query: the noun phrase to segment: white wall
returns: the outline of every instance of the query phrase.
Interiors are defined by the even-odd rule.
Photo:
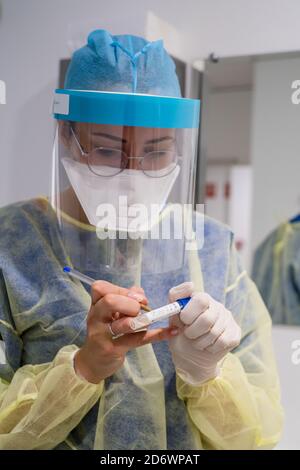
[[[174,0],[172,10],[168,1],[161,2],[164,6],[162,13],[179,28],[187,32],[191,31],[193,36],[190,40],[190,48],[191,56],[205,57],[213,51],[220,56],[233,56],[259,54],[270,52],[280,52],[300,49],[299,21],[300,7],[299,0],[204,0],[188,0],[181,2]],[[198,32],[198,40],[195,36]]]
[[[217,194],[212,198],[205,198],[205,209],[207,214],[229,225],[235,234],[235,239],[239,245],[240,255],[247,270],[250,266],[250,254],[251,250],[250,237],[251,232],[250,227],[251,180],[249,167],[250,153],[250,138],[252,91],[249,87],[233,87],[226,89],[213,90],[206,96],[207,103],[206,146],[207,163],[206,182],[215,184]],[[224,190],[226,183],[230,185],[230,196],[225,199]]]
[[[278,325],[273,326],[273,344],[279,375],[281,387],[281,402],[284,409],[284,425],[281,440],[275,449],[282,450],[300,450],[299,418],[300,416],[300,364],[294,364],[292,360],[292,356],[295,351],[292,346],[295,341],[299,341],[300,337],[300,328]]]
[[[251,262],[251,219],[252,193],[252,169],[251,165],[236,165],[231,168],[230,175],[230,185],[231,191],[230,198],[228,222],[234,233],[238,249],[245,268],[250,272]]]
[[[217,160],[221,162],[233,162],[241,164],[249,162],[250,156],[250,132],[252,91],[249,89],[241,89],[237,88],[233,89],[220,91],[212,91],[207,98],[208,113],[207,134],[206,138],[207,146],[207,159],[209,164],[210,160]]]
[[[291,82],[300,77],[300,58],[295,58],[271,60],[260,60],[254,66],[253,112],[252,129],[252,147],[253,183],[252,242],[254,248],[273,229],[286,219],[290,218],[300,212],[300,105],[293,105],[291,101]]]
[[[228,224],[229,206],[229,199],[225,197],[225,188],[226,184],[229,184],[230,178],[230,173],[231,167],[228,165],[207,165],[206,172],[206,184],[213,185],[214,193],[210,197],[206,196],[205,203],[205,213],[210,216],[223,223]]]

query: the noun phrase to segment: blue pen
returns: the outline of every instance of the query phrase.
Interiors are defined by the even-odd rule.
[[[73,268],[69,267],[70,266],[65,266],[63,269],[63,271],[70,275],[70,276],[75,278],[86,284],[91,285],[95,282],[96,282],[96,280],[88,276],[81,273]],[[145,305],[141,303],[141,309],[148,312],[152,309],[147,305]]]
[[[96,280],[92,278],[83,274],[76,270],[68,266],[63,267],[63,271],[70,275],[72,277],[76,278],[85,283],[89,285],[92,285],[95,281]]]

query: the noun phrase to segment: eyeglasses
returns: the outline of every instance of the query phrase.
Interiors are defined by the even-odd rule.
[[[82,156],[86,158],[89,169],[98,176],[102,176],[107,177],[114,176],[122,172],[127,166],[129,160],[137,160],[140,171],[141,169],[147,176],[157,178],[165,176],[171,173],[175,168],[177,164],[178,158],[177,154],[175,150],[162,150],[150,152],[140,157],[129,157],[126,153],[121,150],[107,147],[97,147],[88,153],[84,151],[76,136],[76,135],[71,125],[71,131]]]

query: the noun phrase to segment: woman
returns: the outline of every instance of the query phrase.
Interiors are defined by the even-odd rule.
[[[272,351],[270,318],[255,286],[241,267],[235,251],[232,234],[227,228],[208,218],[204,222],[204,244],[188,250],[184,239],[136,239],[131,233],[146,233],[158,225],[166,215],[166,202],[192,202],[193,187],[194,149],[187,151],[187,145],[194,143],[197,124],[197,104],[181,98],[174,65],[159,40],[153,43],[129,35],[113,36],[101,29],[89,34],[87,45],[75,52],[67,73],[65,88],[56,94],[53,112],[59,123],[55,150],[52,198],[23,202],[1,209],[0,263],[1,279],[0,330],[5,344],[7,364],[0,367],[0,449],[255,449],[272,448],[280,437],[282,418],[277,374]],[[141,303],[159,307],[167,302],[191,295],[191,300],[179,316],[145,331],[134,333],[130,331],[130,319],[139,313]],[[142,202],[147,210],[152,202],[157,204],[154,212],[139,212],[139,230],[135,224],[137,216],[121,217],[123,198],[117,219],[110,210],[103,215],[99,202],[109,203],[113,209],[121,194],[135,209]],[[62,268],[70,263],[96,279],[89,294],[80,283],[68,278]],[[200,238],[201,214],[194,214],[192,220],[197,242]],[[115,238],[106,237],[107,233],[118,233]],[[126,240],[119,235],[126,232]]]

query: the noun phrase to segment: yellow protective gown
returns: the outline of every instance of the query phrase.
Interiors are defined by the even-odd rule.
[[[300,218],[299,216],[294,219],[283,223],[270,234],[260,245],[255,252],[252,275],[255,282],[271,315],[274,324],[300,325]]]
[[[242,329],[241,345],[225,357],[222,363],[220,376],[197,387],[186,384],[177,376],[165,349],[162,354],[157,353],[161,345],[154,346],[148,345],[130,352],[122,368],[116,375],[115,381],[111,378],[98,385],[90,384],[76,376],[72,364],[72,357],[77,348],[76,329],[84,331],[84,316],[65,342],[72,344],[59,349],[52,361],[35,365],[28,364],[18,368],[17,353],[20,343],[23,348],[21,364],[32,359],[42,347],[34,348],[40,336],[43,340],[44,349],[48,348],[47,340],[56,339],[55,330],[63,335],[63,329],[56,327],[65,319],[60,312],[58,318],[41,324],[24,309],[19,316],[21,300],[13,295],[16,289],[11,282],[8,264],[2,261],[0,283],[2,292],[0,326],[0,331],[6,345],[9,367],[15,371],[11,379],[5,380],[5,368],[0,383],[0,449],[27,449],[78,448],[72,430],[79,429],[83,435],[85,427],[80,427],[100,398],[94,439],[86,444],[86,448],[104,449],[115,448],[128,448],[165,449],[180,448],[180,441],[186,448],[197,449],[270,449],[279,441],[282,425],[282,413],[277,372],[272,349],[270,318],[254,284],[240,267],[229,230],[209,219],[206,222],[206,245],[199,254],[195,251],[189,251],[189,278],[184,279],[194,281],[196,289],[207,291],[230,309]],[[80,293],[83,304],[88,308],[89,301],[81,284],[64,278],[64,284]],[[114,426],[124,426],[130,422],[132,441],[119,441],[121,433],[113,432]],[[40,208],[22,205],[23,213],[30,213],[29,224],[36,219]],[[62,308],[59,285],[54,304],[49,301],[49,310],[55,306],[58,311]],[[177,397],[173,397],[167,371],[171,371],[176,384]],[[37,302],[40,309],[42,300],[46,305],[45,296],[50,288],[50,283]],[[45,245],[46,234],[38,226],[46,252],[50,253],[50,247]],[[26,314],[32,325],[25,324]],[[27,333],[31,332],[30,341],[26,342]],[[135,435],[135,427],[139,429],[139,434]],[[15,210],[19,216],[19,207]],[[9,300],[10,312],[7,306]]]

